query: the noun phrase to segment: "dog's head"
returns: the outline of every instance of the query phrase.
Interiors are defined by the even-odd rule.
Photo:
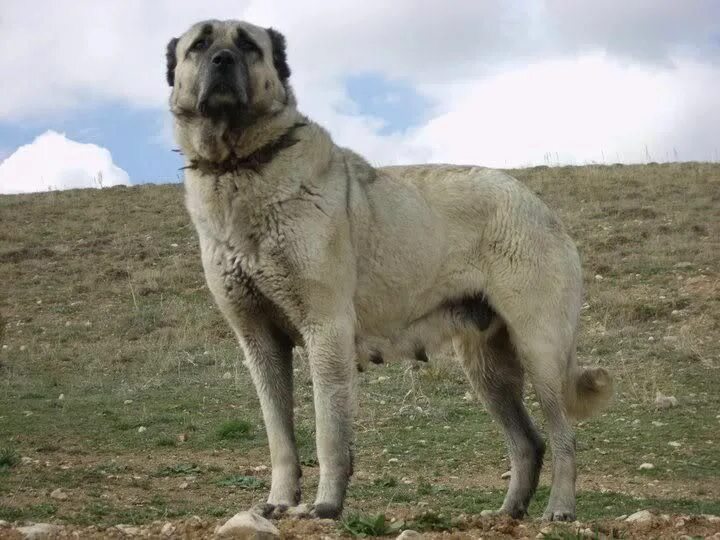
[[[284,36],[275,30],[262,28],[245,22],[208,20],[195,24],[179,38],[172,38],[167,47],[167,80],[172,89],[170,100],[171,110],[177,115],[198,116],[212,120],[220,119],[231,124],[240,125],[251,123],[256,119],[283,109],[291,98],[288,80],[290,73],[286,58]]]

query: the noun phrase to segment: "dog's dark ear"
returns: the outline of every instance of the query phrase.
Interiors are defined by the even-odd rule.
[[[172,38],[167,46],[166,53],[167,68],[166,73],[166,79],[170,87],[174,86],[175,68],[177,64],[176,47],[178,42],[178,38]]]
[[[286,56],[286,41],[284,36],[279,32],[272,28],[268,28],[267,31],[271,40],[274,66],[281,80],[284,81],[289,78],[291,73]]]

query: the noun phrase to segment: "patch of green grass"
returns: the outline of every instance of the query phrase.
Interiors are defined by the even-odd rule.
[[[0,449],[0,471],[5,471],[16,466],[20,461],[20,457],[17,451],[11,448],[5,448]]]
[[[415,517],[407,522],[406,523],[407,528],[421,532],[426,531],[442,531],[449,530],[456,526],[456,523],[446,515],[433,512],[427,512]]]
[[[157,471],[156,476],[164,477],[171,476],[181,476],[196,475],[201,473],[201,469],[195,464],[177,464],[163,467]]]
[[[234,487],[242,489],[255,490],[267,487],[266,486],[266,482],[259,478],[253,476],[239,475],[234,475],[223,478],[217,481],[216,484],[222,487]]]
[[[162,436],[157,438],[154,443],[156,447],[175,447],[177,444],[176,440],[172,437],[168,436]]]
[[[354,537],[382,536],[398,533],[403,527],[405,522],[390,522],[384,514],[368,515],[356,514],[352,514],[340,521],[339,526],[340,530]]]
[[[52,504],[42,503],[41,504],[29,505],[24,507],[20,507],[0,504],[0,519],[8,521],[14,521],[37,520],[54,516],[58,509]]]
[[[244,440],[252,437],[252,426],[248,421],[234,419],[226,421],[217,429],[217,435],[222,440]]]

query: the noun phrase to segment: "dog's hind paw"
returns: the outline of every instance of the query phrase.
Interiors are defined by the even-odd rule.
[[[546,521],[573,521],[577,518],[574,511],[554,511],[546,510],[543,515],[542,519]]]

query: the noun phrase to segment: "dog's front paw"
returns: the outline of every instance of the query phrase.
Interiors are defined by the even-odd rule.
[[[342,514],[342,507],[328,503],[318,503],[313,505],[301,504],[287,509],[286,516],[302,519],[336,519]]]
[[[252,511],[253,512],[260,515],[265,518],[270,519],[280,519],[286,515],[291,507],[284,504],[263,503],[253,506]]]

